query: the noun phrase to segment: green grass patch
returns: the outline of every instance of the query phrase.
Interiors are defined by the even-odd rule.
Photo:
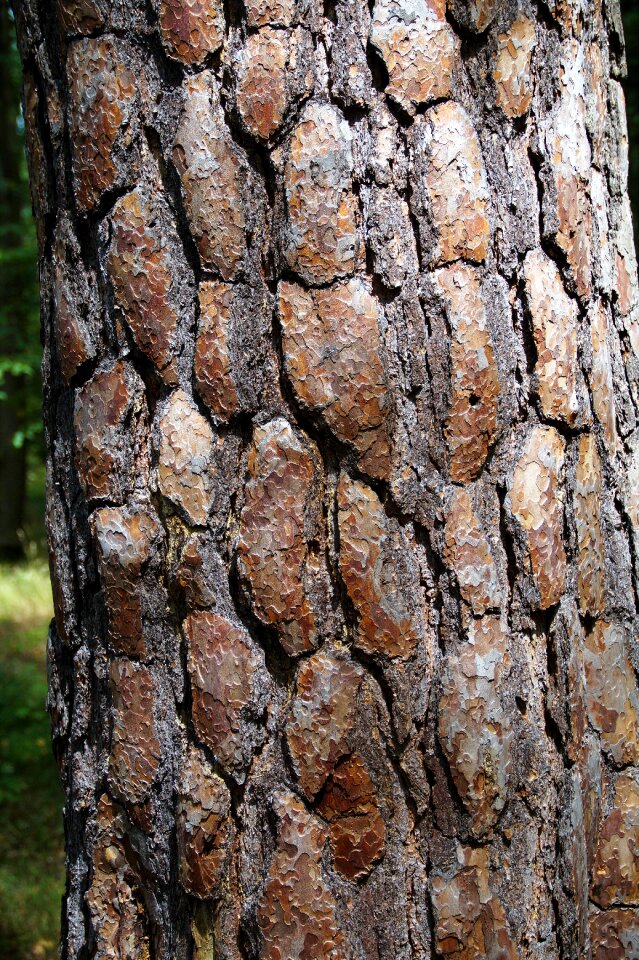
[[[62,812],[63,795],[50,744],[49,723],[45,708],[46,690],[46,634],[52,611],[51,595],[47,567],[41,563],[0,567],[0,802],[2,813],[0,824],[0,955],[15,960],[55,960],[60,926],[60,911],[64,880]]]
[[[3,649],[0,654],[6,650],[6,643],[13,644],[13,651],[30,649],[41,654],[44,649],[43,642],[21,640],[20,626],[45,626],[45,640],[49,621],[52,615],[52,600],[48,569],[45,562],[34,562],[27,564],[18,564],[14,566],[0,566],[0,626],[3,630]]]

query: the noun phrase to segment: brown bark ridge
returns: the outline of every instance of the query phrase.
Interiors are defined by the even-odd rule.
[[[622,91],[623,45],[615,2],[460,0],[226,0],[23,0],[17,11],[25,84],[34,205],[40,223],[46,422],[49,457],[48,521],[56,612],[48,646],[54,746],[65,785],[68,874],[61,945],[64,959],[188,960],[620,959],[639,956],[639,719],[637,616],[639,560],[639,299],[626,181],[628,152]]]

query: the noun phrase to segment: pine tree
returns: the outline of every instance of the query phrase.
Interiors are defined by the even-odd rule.
[[[23,0],[17,8],[33,198],[40,239],[50,554],[57,616],[48,641],[53,743],[65,786],[68,873],[61,942],[64,959],[329,960],[624,958],[639,957],[639,697],[636,684],[639,535],[639,297],[627,184],[622,30],[613,0],[373,0],[56,0]]]

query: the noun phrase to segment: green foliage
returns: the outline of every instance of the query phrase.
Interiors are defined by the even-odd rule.
[[[0,343],[3,349],[0,358],[0,392],[8,374],[22,378],[23,384],[21,394],[16,400],[22,409],[25,427],[31,435],[41,430],[40,372],[39,296],[37,266],[37,243],[28,190],[26,163],[23,159],[21,166],[21,205],[19,237],[13,229],[0,229],[0,288],[4,291],[0,304]],[[7,214],[6,203],[0,206],[0,224]],[[4,246],[11,239],[15,246]],[[0,180],[0,197],[3,185]]]
[[[6,36],[3,28],[3,43],[0,52],[0,75],[4,81],[3,101],[0,113],[2,121],[3,155],[0,161],[0,289],[2,293],[0,300],[0,403],[12,403],[19,412],[20,430],[13,441],[18,446],[30,440],[41,446],[41,404],[39,310],[37,239],[31,208],[24,140],[24,127],[20,99],[20,64],[13,29]],[[7,12],[3,9],[2,14],[6,22]]]
[[[64,887],[64,865],[61,809],[63,798],[57,769],[52,756],[48,720],[45,709],[46,688],[45,639],[51,612],[51,593],[47,568],[41,563],[0,568],[0,805],[3,811],[0,823],[0,956],[20,960],[55,960],[59,935],[61,900]]]

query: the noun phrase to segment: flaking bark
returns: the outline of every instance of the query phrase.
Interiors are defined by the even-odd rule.
[[[33,196],[40,238],[50,548],[56,615],[49,637],[50,706],[55,751],[65,786],[68,878],[63,914],[63,959],[478,960],[616,960],[639,956],[639,696],[636,685],[639,569],[639,293],[626,185],[627,154],[616,4],[594,0],[334,0],[145,0],[23,0],[17,6]]]

